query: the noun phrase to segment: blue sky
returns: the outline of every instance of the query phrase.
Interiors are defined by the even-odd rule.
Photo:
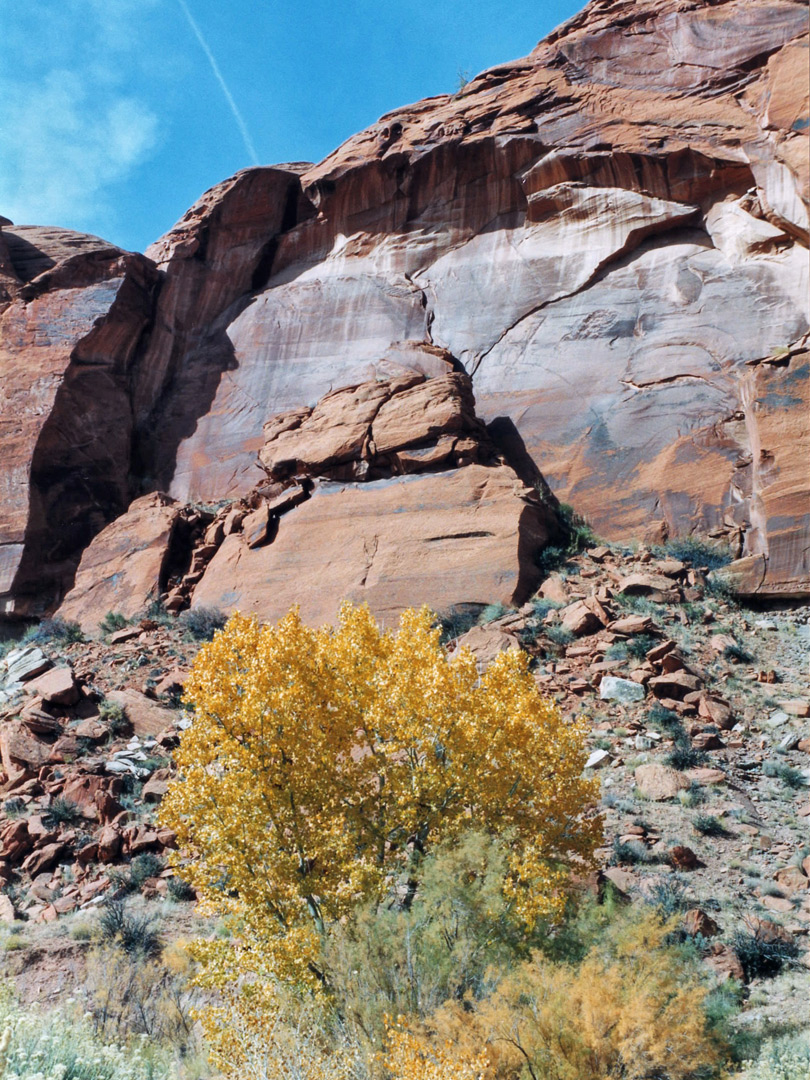
[[[570,0],[509,1],[481,0],[359,0],[294,2],[290,0],[38,0],[34,3],[5,5],[0,41],[0,213],[20,224],[52,224],[99,234],[126,248],[141,250],[171,226],[205,189],[254,161],[264,164],[293,160],[319,160],[351,134],[374,122],[381,114],[423,97],[456,90],[460,71],[473,75],[485,68],[527,54],[544,35],[583,6]]]

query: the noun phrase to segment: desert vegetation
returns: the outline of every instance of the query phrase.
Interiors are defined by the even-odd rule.
[[[733,708],[755,729],[752,700],[773,711],[788,695],[768,682],[739,683],[735,672],[768,665],[746,615],[728,598],[687,585],[687,569],[662,548],[660,560],[583,541],[572,544],[549,579],[560,599],[540,593],[519,611],[495,604],[474,612],[473,648],[514,645],[481,658],[427,610],[406,612],[398,629],[382,631],[366,609],[345,606],[335,628],[311,629],[293,611],[274,626],[203,610],[199,623],[151,612],[94,642],[47,626],[35,641],[73,657],[91,657],[105,692],[77,742],[80,760],[55,769],[41,798],[22,785],[3,802],[4,826],[34,867],[49,840],[65,845],[64,865],[36,877],[20,868],[3,890],[16,918],[0,936],[6,971],[24,972],[52,938],[81,951],[81,988],[51,1012],[5,998],[6,1080],[205,1080],[581,1080],[797,1079],[807,1067],[807,1041],[795,1022],[751,1024],[759,1008],[804,992],[802,943],[789,920],[801,916],[809,848],[789,844],[790,813],[779,833],[780,863],[744,844],[764,814],[772,825],[807,796],[799,739],[779,716],[778,747],[764,760],[750,760],[749,734],[731,731]],[[124,770],[108,811],[119,823],[100,829],[89,820],[78,778],[108,761]],[[754,804],[737,805],[718,794],[735,749]],[[583,578],[593,591],[620,575],[647,595],[616,590],[589,607],[575,600]],[[609,673],[616,689],[645,685],[627,701],[586,697]],[[717,882],[720,862],[750,898],[738,911]],[[145,733],[149,708],[171,727],[153,738]],[[154,668],[154,644],[183,671]],[[39,920],[58,903],[68,913],[50,928]],[[136,674],[150,695],[119,691]]]

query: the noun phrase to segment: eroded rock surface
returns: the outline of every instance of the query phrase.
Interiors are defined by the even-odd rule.
[[[118,613],[128,619],[147,611],[151,603],[158,601],[167,588],[171,575],[186,567],[195,536],[208,519],[205,515],[181,506],[169,496],[156,493],[135,499],[126,512],[99,533],[83,554],[73,586],[58,611],[61,618],[78,622],[85,631],[95,631],[108,612]],[[133,636],[129,630],[122,637]]]
[[[507,463],[477,416],[469,376],[451,372],[433,379],[412,371],[407,376],[358,384],[328,395],[313,407],[286,414],[267,424],[260,458],[267,476],[244,500],[224,506],[213,519],[197,516],[196,544],[188,513],[167,495],[144,496],[97,536],[85,553],[73,588],[59,612],[92,630],[111,609],[132,617],[160,597],[171,611],[187,606],[254,612],[265,620],[275,620],[297,603],[305,619],[319,623],[335,620],[342,599],[368,603],[375,614],[389,622],[406,606],[428,603],[439,611],[465,605],[523,602],[539,584],[539,557],[544,547],[562,536],[556,501],[539,474],[527,485]]]
[[[277,538],[267,546],[251,550],[237,533],[226,538],[193,594],[195,605],[259,614],[263,620],[276,620],[297,602],[305,620],[316,624],[334,620],[342,598],[367,603],[388,626],[403,607],[426,603],[440,611],[460,604],[521,603],[538,583],[537,557],[553,533],[553,522],[533,490],[525,488],[508,466],[470,466],[445,472],[344,485],[324,483],[316,488],[310,499],[280,519]]]
[[[8,614],[38,612],[42,602],[58,598],[69,585],[81,551],[104,525],[126,509],[131,497],[129,478],[133,421],[130,391],[138,342],[150,320],[157,272],[145,257],[126,253],[99,239],[61,229],[4,227],[0,233],[0,268],[7,268],[0,292],[0,368],[0,603]]]
[[[479,411],[485,420],[508,416],[555,491],[589,517],[598,531],[615,538],[651,527],[661,535],[697,531],[725,534],[740,554],[761,554],[771,567],[758,587],[786,593],[807,587],[807,473],[780,486],[781,508],[771,527],[741,473],[745,459],[764,453],[797,475],[796,439],[807,437],[807,409],[795,402],[778,432],[768,412],[752,405],[752,369],[797,340],[808,330],[807,177],[807,19],[802,3],[736,1],[687,7],[657,0],[633,5],[593,3],[524,59],[481,74],[458,95],[434,98],[388,115],[301,175],[302,190],[317,212],[281,234],[265,283],[226,326],[234,364],[219,384],[211,411],[179,449],[173,492],[206,497],[244,490],[257,436],[268,415],[311,406],[326,392],[403,363],[401,341],[438,346],[473,374]]]

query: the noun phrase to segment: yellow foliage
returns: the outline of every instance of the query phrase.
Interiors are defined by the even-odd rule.
[[[225,1073],[243,1080],[356,1080],[363,1072],[362,1055],[356,1043],[330,1013],[328,1005],[317,995],[293,993],[271,980],[225,988],[220,1006],[203,1010],[200,1015],[205,1035],[212,1050],[211,1062]]]
[[[459,1052],[458,1047],[450,1043],[440,1047],[427,1047],[422,1040],[404,1026],[404,1018],[388,1028],[388,1051],[385,1057],[385,1064],[392,1080],[482,1080],[489,1064],[485,1051],[466,1055]]]
[[[612,1077],[634,1080],[660,1075],[675,1080],[690,1076],[697,1067],[717,1063],[721,1048],[706,1030],[704,1003],[708,990],[678,951],[665,943],[671,927],[652,913],[630,921],[605,945],[594,947],[577,968],[539,958],[520,965],[502,980],[495,992],[481,1003],[448,1002],[433,1016],[419,1038],[423,1046],[450,1042],[461,1051],[486,1046],[490,1063],[483,1080],[517,1080],[527,1074],[554,1080],[602,1080]]]
[[[414,887],[419,859],[427,847],[474,827],[510,838],[510,867],[506,888],[526,925],[562,912],[567,869],[588,860],[601,835],[601,821],[586,811],[597,795],[594,783],[581,777],[585,757],[582,726],[564,722],[554,705],[540,697],[523,653],[503,653],[480,678],[471,653],[448,660],[428,609],[404,611],[397,631],[381,632],[367,608],[345,604],[337,628],[308,629],[294,610],[275,626],[261,627],[255,619],[238,615],[198,655],[185,690],[196,716],[176,755],[180,776],[162,803],[161,820],[175,830],[186,858],[182,871],[211,908],[237,917],[250,955],[284,977],[305,978],[317,962],[319,937],[366,898],[382,899],[400,879]],[[234,958],[230,946],[222,977]]]

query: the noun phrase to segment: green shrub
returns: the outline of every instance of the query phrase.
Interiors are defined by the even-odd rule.
[[[752,663],[754,659],[753,655],[738,644],[728,644],[723,651],[724,658],[736,663]]]
[[[19,1005],[6,989],[0,998],[0,1031],[8,1033],[9,1042],[2,1063],[4,1080],[170,1080],[171,1073],[168,1064],[160,1061],[160,1054],[147,1045],[116,1045],[99,1037],[91,1021],[80,1013],[45,1011],[36,1004]]]
[[[618,837],[614,837],[613,848],[610,860],[611,865],[642,865],[655,863],[659,859],[640,841],[623,841]]]
[[[128,908],[124,899],[111,899],[105,903],[101,910],[99,921],[99,930],[102,941],[108,944],[114,944],[129,955],[140,955],[147,957],[158,955],[163,947],[162,937],[156,927],[156,917],[143,914],[133,914]]]
[[[137,621],[150,620],[157,623],[162,626],[174,626],[175,618],[166,609],[160,600],[155,599],[142,611],[138,613]]]
[[[99,628],[103,635],[109,635],[130,625],[130,620],[120,612],[108,611],[99,623]]]
[[[683,807],[691,808],[706,802],[709,796],[707,790],[697,782],[692,781],[688,789],[679,791],[678,796],[678,800]]]
[[[135,857],[128,866],[111,869],[108,874],[110,880],[117,889],[129,893],[139,891],[149,878],[157,877],[166,866],[166,860],[150,852],[145,852]]]
[[[174,902],[188,902],[196,899],[196,892],[182,877],[174,876],[167,879],[167,897]]]
[[[537,563],[542,579],[563,567],[568,560],[580,552],[598,543],[598,539],[586,521],[568,504],[560,504],[559,515],[564,532],[564,546],[548,546],[541,552]]]
[[[620,642],[615,642],[609,646],[605,653],[605,660],[619,660],[623,661],[628,659],[630,654],[627,642],[622,641]]]
[[[567,535],[567,553],[575,554],[599,543],[598,539],[590,526],[582,516],[576,513],[572,506],[563,502],[560,506],[560,516],[565,527]]]
[[[786,786],[792,789],[800,789],[805,786],[806,781],[802,772],[784,762],[778,761],[766,761],[763,766],[763,775],[769,777],[778,779]]]
[[[130,725],[125,709],[121,705],[116,702],[105,700],[99,704],[99,717],[108,727],[110,735],[114,737],[122,734],[127,731]]]
[[[656,616],[660,615],[661,609],[661,605],[645,596],[631,594],[619,593],[614,597],[612,602],[622,610],[634,614],[652,616]]]
[[[728,565],[733,559],[729,548],[721,543],[714,543],[690,536],[682,538],[677,538],[667,541],[664,545],[653,548],[653,554],[660,558],[673,558],[683,562],[693,567],[702,567],[712,570]]]
[[[672,874],[646,888],[645,895],[647,902],[658,908],[664,918],[669,918],[687,909],[690,905],[685,884],[678,874]]]
[[[538,597],[531,601],[533,609],[533,618],[540,620],[544,619],[550,611],[557,610],[563,606],[560,602]]]
[[[14,797],[5,801],[3,808],[6,818],[15,819],[24,815],[27,811],[27,805],[23,799],[18,797]]]
[[[810,1031],[795,1035],[786,1035],[766,1040],[756,1059],[744,1062],[744,1072],[739,1080],[806,1080],[810,1074]]]
[[[542,550],[538,558],[537,563],[541,578],[544,580],[564,566],[570,556],[567,549],[556,546],[548,546]]]
[[[786,940],[766,940],[760,931],[740,931],[736,932],[732,938],[732,945],[740,961],[747,982],[758,977],[767,978],[779,974],[786,965],[793,965],[800,951],[794,941]]]
[[[763,882],[760,886],[760,894],[763,896],[767,896],[779,898],[785,898],[785,891],[775,882]]]
[[[566,646],[572,643],[576,640],[574,634],[567,629],[561,626],[550,626],[545,631],[545,635],[548,640],[554,644],[560,646]]]
[[[441,642],[445,645],[462,636],[478,624],[481,608],[477,605],[460,605],[437,615],[438,623],[441,628]]]
[[[736,605],[738,601],[737,594],[732,583],[726,578],[721,575],[713,573],[706,579],[705,592],[717,600],[730,605]]]
[[[646,722],[647,726],[672,738],[676,738],[681,734],[685,734],[681,720],[677,713],[664,707],[656,701],[650,709],[647,715]]]
[[[684,744],[678,744],[664,759],[665,763],[676,770],[683,771],[697,767],[706,762],[707,757],[706,753]]]
[[[228,620],[228,616],[218,609],[201,606],[187,610],[181,614],[178,620],[187,633],[196,641],[211,641],[216,632],[224,628]]]
[[[693,828],[701,835],[713,837],[727,837],[731,835],[724,824],[716,816],[710,815],[697,815],[692,822]]]
[[[27,643],[50,643],[58,645],[66,645],[85,641],[84,635],[78,622],[66,620],[57,616],[50,619],[44,619],[38,624],[28,629],[25,634],[23,640]]]
[[[656,638],[648,634],[642,634],[632,638],[626,643],[627,651],[632,658],[641,660],[645,658],[647,653],[657,644]]]
[[[76,921],[70,925],[70,938],[77,941],[89,941],[93,939],[94,933],[94,925],[88,921]]]
[[[496,603],[485,606],[477,622],[481,625],[489,623],[501,618],[507,614],[509,610],[503,603]]]
[[[82,820],[82,815],[79,807],[75,802],[61,797],[55,797],[43,815],[44,822],[50,827],[62,824],[74,824]]]

